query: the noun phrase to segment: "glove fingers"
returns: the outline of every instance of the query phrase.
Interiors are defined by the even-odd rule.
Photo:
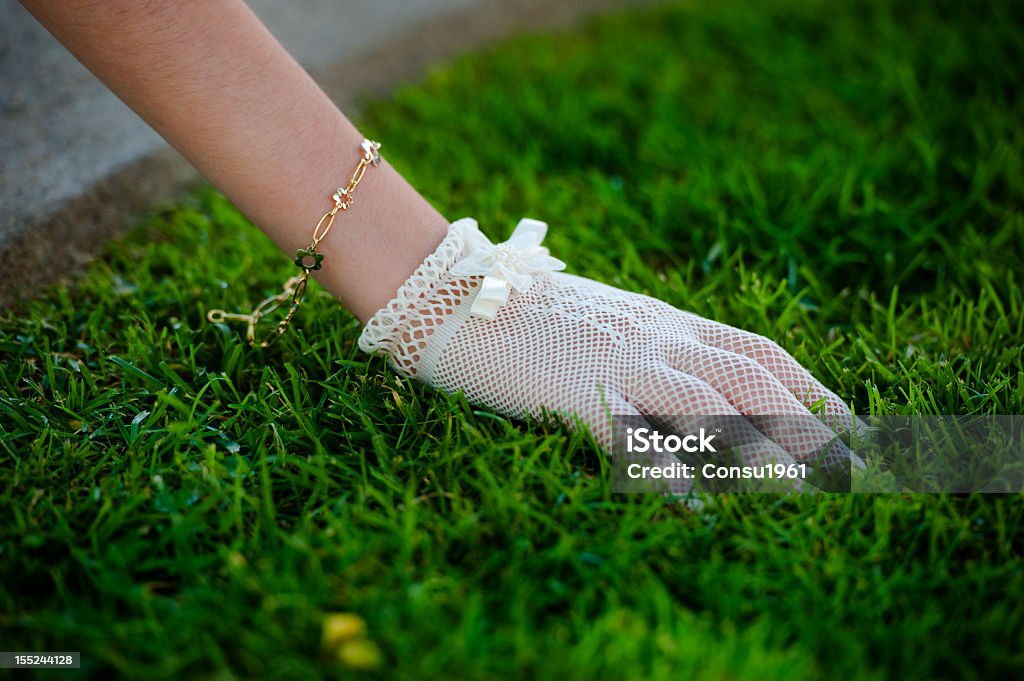
[[[699,336],[706,345],[752,359],[768,371],[808,409],[821,402],[821,413],[827,425],[837,432],[848,432],[853,427],[860,428],[865,425],[856,420],[850,409],[840,397],[826,387],[775,342],[763,336],[711,320],[697,317],[697,327]]]
[[[767,436],[777,443],[798,461],[804,463],[821,462],[828,471],[848,473],[852,461],[854,465],[863,464],[817,416],[813,415],[772,373],[752,358],[694,342],[686,342],[678,346],[670,363],[679,370],[705,381]]]
[[[717,434],[718,442],[739,453],[744,464],[756,466],[774,463],[789,465],[797,462],[790,453],[755,428],[717,391],[707,383],[694,376],[676,370],[666,365],[660,365],[646,372],[633,391],[627,393],[627,397],[645,416],[662,430],[682,435],[697,433],[702,428],[709,432],[715,432],[722,427],[722,432]]]

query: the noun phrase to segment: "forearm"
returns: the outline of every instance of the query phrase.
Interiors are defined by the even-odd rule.
[[[241,0],[159,2],[138,0],[89,1],[24,0],[24,5],[92,72],[144,119],[289,254],[308,245],[314,224],[331,204],[330,194],[346,182],[359,155],[360,133],[277,42]],[[448,223],[386,161],[368,173],[353,204],[319,248],[326,258],[317,280],[364,322],[382,306],[444,235]]]

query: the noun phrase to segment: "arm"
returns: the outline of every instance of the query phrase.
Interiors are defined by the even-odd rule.
[[[163,2],[147,0],[24,0],[23,5],[71,52],[226,195],[287,254],[308,245],[314,224],[331,204],[330,195],[347,180],[363,137],[309,76],[279,44],[241,0]],[[444,237],[448,224],[385,160],[360,187],[358,198],[320,247],[326,261],[316,278],[364,323],[387,302],[403,282]]]

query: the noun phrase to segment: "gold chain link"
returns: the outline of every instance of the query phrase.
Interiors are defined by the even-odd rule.
[[[365,138],[361,145],[363,155],[345,187],[338,188],[332,196],[335,205],[321,217],[313,231],[310,247],[297,250],[294,262],[303,272],[290,278],[284,284],[282,292],[264,299],[249,314],[229,313],[219,309],[209,310],[206,319],[211,323],[221,323],[227,321],[243,321],[247,323],[247,342],[253,346],[257,345],[256,328],[261,319],[290,301],[287,313],[277,325],[258,342],[259,347],[265,348],[284,333],[300,305],[305,293],[310,273],[321,268],[324,255],[317,250],[318,245],[328,236],[338,212],[348,210],[353,204],[355,191],[369,166],[378,166],[380,161],[380,144]]]

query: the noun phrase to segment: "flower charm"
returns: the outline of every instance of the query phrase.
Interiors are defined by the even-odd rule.
[[[316,251],[314,247],[296,250],[296,255],[294,262],[298,267],[308,272],[318,270],[322,267],[321,263],[324,258],[323,254]],[[308,265],[308,258],[313,258],[314,262]]]
[[[380,159],[380,155],[379,151],[381,144],[368,139],[364,139],[361,145],[364,155],[365,161],[372,163],[375,167],[379,165]]]
[[[540,245],[547,231],[547,224],[533,219],[524,218],[519,223],[508,241],[494,245],[478,230],[472,230],[470,240],[470,252],[452,267],[451,273],[458,276],[481,275],[485,277],[471,308],[471,314],[487,319],[494,319],[500,306],[506,302],[513,288],[519,293],[525,293],[538,275],[565,269],[565,263],[550,256],[548,250]]]

